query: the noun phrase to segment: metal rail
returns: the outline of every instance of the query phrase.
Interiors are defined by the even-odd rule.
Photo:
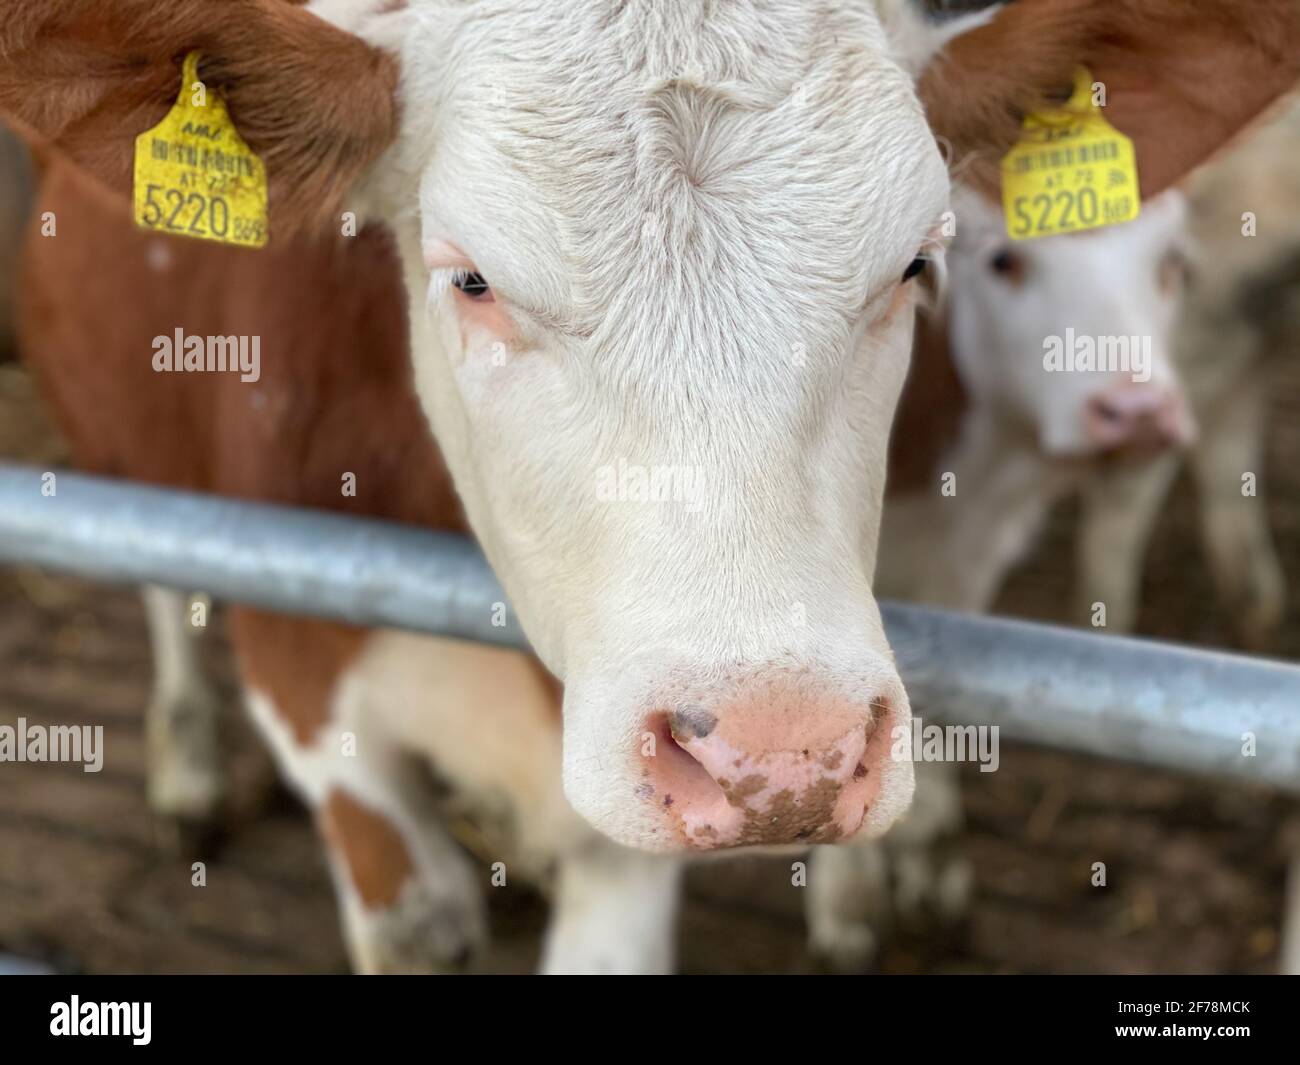
[[[289,613],[327,617],[360,624],[395,627],[519,648],[528,646],[510,611],[497,626],[505,596],[478,548],[461,537],[372,520],[135,485],[57,471],[53,495],[44,490],[41,470],[0,463],[0,561],[36,565],[100,580],[162,584]],[[1300,667],[1278,662],[995,618],[973,616],[888,602],[881,607],[916,714],[956,723],[1000,726],[1006,737],[1188,771],[1230,775],[1300,792]]]

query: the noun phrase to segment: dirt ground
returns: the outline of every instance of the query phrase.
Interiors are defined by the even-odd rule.
[[[266,758],[235,704],[223,638],[213,642],[212,660],[230,698],[227,728],[236,799],[220,840],[179,843],[152,820],[144,801],[142,715],[151,675],[143,613],[134,590],[0,567],[0,725],[24,716],[37,722],[102,724],[112,756],[98,775],[74,766],[0,765],[0,951],[84,972],[336,972],[347,968],[327,873],[306,814],[273,781]],[[961,842],[975,866],[976,898],[964,926],[942,934],[902,933],[889,942],[878,967],[882,972],[1270,972],[1276,965],[1287,841],[1296,835],[1297,805],[1267,791],[1006,744],[998,773],[964,777],[968,827]],[[791,887],[789,860],[747,858],[692,870],[680,934],[682,968],[688,972],[816,972],[804,946],[800,889]],[[1182,484],[1162,520],[1147,571],[1143,634],[1221,647],[1231,642],[1199,557],[1191,490]],[[1276,395],[1268,472],[1272,519],[1293,588],[1300,589],[1300,466],[1286,457],[1300,454],[1300,363]],[[1044,543],[1006,588],[999,611],[1051,620],[1067,593],[1071,516],[1068,506],[1056,516]],[[0,456],[47,466],[63,453],[21,369],[0,364]],[[545,908],[537,894],[514,885],[490,891],[495,942],[484,971],[526,972],[535,961]],[[1276,654],[1300,659],[1300,593],[1277,640]],[[1092,862],[1107,863],[1108,887],[1089,886]],[[191,862],[206,862],[207,887],[191,888]]]

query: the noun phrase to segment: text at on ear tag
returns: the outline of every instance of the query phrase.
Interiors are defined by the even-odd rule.
[[[262,248],[268,240],[268,190],[265,165],[238,134],[221,93],[209,89],[198,78],[199,51],[192,51],[185,57],[179,94],[173,107],[159,124],[135,138],[133,210],[136,223],[146,229],[251,248]]]
[[[1017,240],[1081,231],[1126,222],[1138,217],[1141,200],[1133,141],[1109,124],[1093,95],[1093,81],[1089,70],[1079,67],[1069,100],[1059,108],[1033,113],[1025,117],[1020,140],[1002,160],[1001,171],[1004,211],[1008,235]]]

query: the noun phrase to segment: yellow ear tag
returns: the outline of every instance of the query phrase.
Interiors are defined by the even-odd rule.
[[[1080,231],[1129,221],[1139,216],[1140,196],[1135,153],[1131,139],[1111,126],[1093,99],[1093,82],[1088,69],[1078,68],[1070,100],[1059,109],[1031,114],[1025,117],[1021,139],[1002,160],[1001,169],[1004,211],[1008,235],[1017,240]]]
[[[223,98],[198,81],[199,52],[192,51],[184,59],[181,88],[175,105],[159,124],[136,138],[134,164],[134,217],[138,225],[153,230],[251,248],[264,247],[268,236],[266,169],[262,161],[238,135]]]

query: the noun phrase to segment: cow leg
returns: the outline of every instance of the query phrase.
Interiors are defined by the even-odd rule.
[[[364,631],[329,623],[279,617],[243,608],[231,612],[231,624],[252,715],[268,742],[282,773],[311,809],[325,844],[341,909],[344,937],[354,969],[362,973],[443,972],[463,967],[486,940],[486,907],[473,865],[439,821],[432,786],[423,763],[395,739],[374,706],[381,693],[358,669],[358,659],[372,636]]]
[[[893,925],[955,924],[966,913],[973,876],[966,857],[947,842],[962,829],[962,808],[957,766],[948,763],[916,762],[916,793],[912,808],[884,839],[815,848],[812,855],[805,905],[811,950],[842,971],[858,971],[873,963],[883,937]]]
[[[486,939],[486,910],[473,866],[437,818],[428,784],[417,763],[348,708],[322,730],[317,743],[303,747],[285,726],[280,711],[265,693],[253,691],[248,695],[252,714],[270,740],[281,770],[312,810],[326,848],[342,914],[344,937],[354,969],[361,973],[442,972],[463,968]]]
[[[147,784],[149,803],[157,814],[182,824],[201,826],[213,820],[224,792],[218,739],[220,700],[204,673],[199,654],[199,640],[207,629],[191,625],[189,597],[175,590],[149,585],[142,590],[154,661],[153,691],[146,715]]]
[[[345,936],[355,971],[366,973],[433,973],[459,971],[468,965],[487,942],[487,911],[472,863],[430,810],[419,814],[406,785],[372,790],[373,807],[342,785],[332,787],[317,816],[328,851],[341,906]]]
[[[1077,544],[1077,567],[1072,620],[1090,625],[1097,602],[1105,605],[1105,630],[1118,633],[1131,632],[1136,622],[1140,596],[1141,571],[1151,530],[1180,465],[1181,457],[1172,451],[1143,463],[1125,463],[1098,473],[1084,489],[1081,519]]]
[[[893,925],[893,911],[889,886],[889,865],[884,840],[863,843],[819,847],[812,851],[808,884],[804,898],[810,949],[840,971],[853,972],[869,967],[876,959],[883,939]]]
[[[637,852],[595,839],[561,859],[552,914],[540,967],[543,974],[669,974],[674,969],[676,918],[682,863],[677,859]]]
[[[561,787],[561,690],[532,658],[514,651],[403,633],[383,633],[358,657],[354,679],[375,692],[368,706],[404,744],[434,764],[467,810],[497,811],[497,829],[486,836],[509,880],[551,881],[552,912],[540,968],[547,973],[655,973],[672,971],[679,861],[618,847],[592,831],[565,801]]]
[[[1263,494],[1243,495],[1243,474],[1252,473],[1259,479],[1263,472],[1263,438],[1267,407],[1263,382],[1256,376],[1248,375],[1221,404],[1215,418],[1207,424],[1191,458],[1199,490],[1203,539],[1218,592],[1232,618],[1243,646],[1261,650],[1285,612],[1285,579],[1274,545]]]

